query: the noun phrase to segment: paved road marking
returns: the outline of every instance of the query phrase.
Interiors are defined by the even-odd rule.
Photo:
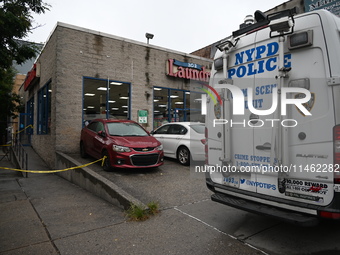
[[[189,214],[179,209],[177,208],[179,207],[174,207],[174,209],[183,214],[205,225],[211,228],[220,233],[229,237],[233,239],[237,240],[239,239],[235,237],[222,231],[211,225],[205,222],[200,219]],[[269,254],[249,244],[245,242],[241,242],[244,244],[249,247],[258,251],[264,254],[265,255],[269,255]]]

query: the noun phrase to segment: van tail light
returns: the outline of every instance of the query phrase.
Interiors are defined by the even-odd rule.
[[[333,166],[334,172],[334,183],[336,184],[340,184],[340,162],[340,125],[336,125],[338,126],[334,126],[333,131],[333,141],[334,149],[333,147],[334,153],[333,157],[334,159],[334,168]]]
[[[205,128],[205,144],[204,142],[205,150],[205,164],[208,164],[208,130],[206,126]]]
[[[340,213],[330,212],[324,211],[320,211],[319,210],[318,215],[323,218],[332,219],[339,220],[340,218]]]

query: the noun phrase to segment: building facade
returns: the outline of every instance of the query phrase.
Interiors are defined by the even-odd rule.
[[[34,130],[26,130],[31,133],[30,141],[32,146],[50,167],[54,167],[55,151],[61,151],[67,153],[77,153],[79,148],[80,131],[86,122],[96,118],[132,119],[142,124],[147,130],[151,130],[166,122],[183,120],[192,121],[202,120],[198,110],[200,106],[199,98],[202,94],[190,92],[190,87],[194,82],[203,83],[209,81],[212,60],[162,48],[143,43],[66,24],[58,23],[44,47],[33,68],[28,74],[21,91],[25,98],[27,119],[25,125],[32,125]]]

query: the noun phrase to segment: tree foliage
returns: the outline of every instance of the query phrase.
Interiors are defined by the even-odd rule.
[[[14,59],[19,65],[36,55],[36,49],[29,44],[22,44],[17,40],[26,37],[33,28],[33,20],[32,13],[40,14],[45,13],[49,6],[48,4],[44,3],[40,0],[0,0],[0,60],[1,58],[0,69],[6,69],[11,67]]]
[[[17,109],[17,103],[19,99],[17,95],[12,94],[13,80],[15,73],[12,67],[14,60],[19,65],[36,56],[37,52],[37,48],[33,44],[27,43],[22,43],[21,39],[27,36],[29,32],[33,30],[33,14],[41,14],[48,10],[49,5],[40,0],[0,0],[0,103],[0,123],[6,123],[8,117],[12,115]],[[5,132],[3,131],[4,125],[0,125],[0,134]]]
[[[18,112],[20,104],[20,99],[18,95],[12,93],[13,84],[13,80],[15,75],[15,71],[13,68],[9,68],[4,70],[0,70],[0,100],[1,104],[0,111],[0,136],[1,134],[0,141],[0,146],[4,141],[4,137],[3,139],[2,135],[5,134],[5,130],[7,126],[7,120],[8,116],[15,117],[15,113]]]

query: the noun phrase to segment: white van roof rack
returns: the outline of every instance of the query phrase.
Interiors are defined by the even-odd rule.
[[[268,26],[271,21],[285,17],[289,17],[293,18],[294,15],[298,13],[298,9],[299,8],[295,7],[294,8],[281,11],[272,14],[266,15],[264,14],[260,11],[256,11],[254,15],[257,21],[256,23],[252,24],[249,25],[233,32],[232,35],[235,38],[241,36],[239,35],[248,34],[257,31],[264,28]]]

